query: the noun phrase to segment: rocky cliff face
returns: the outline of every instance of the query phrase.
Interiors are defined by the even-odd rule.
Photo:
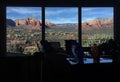
[[[89,30],[95,28],[99,29],[100,28],[105,28],[103,27],[108,28],[113,28],[113,18],[99,18],[89,21],[87,21],[83,23],[82,24],[82,29],[85,30]]]
[[[23,25],[21,26],[26,26],[32,29],[38,29],[36,30],[41,29],[41,22],[39,20],[32,17],[28,17],[30,18],[19,20],[20,19],[15,20],[16,26]]]

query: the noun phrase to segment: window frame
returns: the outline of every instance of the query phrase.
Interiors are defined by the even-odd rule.
[[[6,19],[5,21],[6,17],[6,7],[9,6],[25,6],[30,7],[28,6],[32,7],[30,6],[34,7],[32,6],[37,7],[41,7],[42,11],[42,39],[45,39],[45,7],[78,7],[79,11],[78,9],[78,24],[79,24],[78,26],[79,30],[78,35],[79,33],[78,37],[79,35],[79,42],[81,45],[81,29],[80,31],[81,27],[81,8],[84,7],[114,7],[114,38],[116,41],[117,37],[115,35],[116,32],[118,32],[119,28],[116,28],[120,26],[119,23],[120,19],[119,12],[120,14],[119,9],[120,9],[119,6],[118,1],[115,2],[114,0],[99,0],[101,1],[94,0],[90,1],[92,0],[82,0],[78,1],[80,0],[77,1],[73,0],[69,0],[69,2],[67,0],[65,1],[69,3],[66,3],[65,3],[60,0],[60,1],[57,2],[59,3],[53,2],[48,2],[50,1],[45,2],[44,0],[40,2],[40,1],[33,2],[25,0],[21,1],[23,0],[21,0],[16,2],[12,1],[14,2],[11,2],[7,1],[2,3],[5,3],[1,5],[0,8],[1,8],[0,11],[3,12],[1,17],[2,21],[2,25],[1,26],[5,28],[0,28],[1,32],[0,30],[0,37],[2,40],[0,44],[0,51],[1,49],[0,54],[1,54],[0,57],[4,57],[6,53]],[[117,20],[119,21],[116,21]]]

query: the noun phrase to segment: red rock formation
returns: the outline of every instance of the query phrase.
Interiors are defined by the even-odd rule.
[[[98,29],[103,28],[112,28],[113,26],[113,18],[97,18],[97,19],[89,21],[83,22],[82,25],[82,29],[85,30],[90,30],[94,28]],[[22,25],[23,26],[27,27],[31,29],[37,30],[41,30],[42,26],[42,25],[41,21],[32,17],[28,17],[30,18],[19,20],[20,19],[16,20],[15,21],[16,26]],[[61,27],[52,23],[48,21],[45,21],[46,28],[60,28],[58,27],[62,28]],[[75,28],[76,30],[78,28],[78,26],[74,25],[70,27],[76,27]],[[69,26],[62,25],[64,26],[62,27],[69,27]]]
[[[22,25],[25,26],[30,27],[32,29],[38,29],[36,30],[41,29],[41,24],[39,20],[32,17],[28,17],[30,18],[19,20],[15,20],[16,24],[16,26]]]
[[[112,28],[113,26],[113,19],[111,18],[97,18],[97,19],[89,21],[85,21],[87,22],[82,23],[82,29],[85,30],[89,30],[95,28],[99,29],[100,28],[106,27],[107,28]]]
[[[36,30],[41,29],[41,22],[38,20],[34,18],[30,17],[28,19],[28,26],[32,28],[30,29],[38,29]]]
[[[32,17],[28,17],[30,18],[19,20],[15,20],[16,26],[22,25],[25,26],[30,27],[30,29],[39,30],[41,29],[42,25],[41,21]],[[55,25],[55,24],[52,23],[48,21],[45,21],[45,25],[49,27],[51,27]]]

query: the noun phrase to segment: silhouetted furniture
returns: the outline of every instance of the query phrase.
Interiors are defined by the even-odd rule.
[[[49,42],[52,47],[56,49],[59,49],[60,47],[60,42]]]
[[[48,54],[46,57],[44,65],[44,66],[43,70],[44,69],[43,73],[44,71],[43,75],[44,73],[44,78],[43,76],[44,80],[42,81],[47,82],[65,82],[63,81],[68,82],[69,82],[71,78],[71,69],[70,65],[66,59],[65,55],[59,54]]]
[[[65,47],[66,51],[65,49],[66,53],[70,56],[73,56],[71,49],[72,48],[72,44],[76,42],[76,40],[65,40]]]

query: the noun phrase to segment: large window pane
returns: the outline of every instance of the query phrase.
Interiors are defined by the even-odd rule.
[[[114,39],[114,23],[113,18],[114,20],[114,16],[113,13],[114,15],[113,7],[82,7],[82,46],[85,47],[91,47],[95,44],[97,44],[98,48],[99,46],[98,54],[93,51],[92,50],[94,48],[91,48],[91,49],[92,53],[87,53],[86,51],[87,55],[86,53],[87,57],[89,54],[89,57],[95,57],[95,55],[99,55],[99,59],[100,63],[105,63],[112,62],[112,55],[109,50],[108,45],[111,39]],[[89,60],[92,61],[91,63],[93,63],[93,61],[94,60]],[[97,60],[97,57],[96,58]]]
[[[78,8],[74,7],[46,7],[45,10],[45,20],[46,20],[45,24],[47,25],[45,33],[45,37],[47,41],[48,40],[50,42],[60,42],[61,47],[63,47],[64,49],[65,45],[65,40],[74,40],[78,41]]]
[[[108,41],[109,39],[113,39],[113,34],[114,36],[113,31],[114,33],[113,28],[113,7],[82,7],[82,46],[85,47],[90,47],[90,45],[97,44],[97,45]]]
[[[41,39],[41,7],[6,7],[6,26],[7,30],[6,35],[7,42],[6,40],[7,47],[7,51],[8,55],[11,54],[11,55],[15,53],[20,53],[28,55],[32,55],[34,52],[38,51],[37,44]]]

